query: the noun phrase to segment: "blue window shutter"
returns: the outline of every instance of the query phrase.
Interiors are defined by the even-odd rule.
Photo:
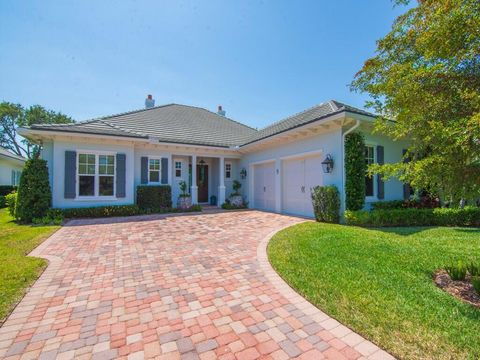
[[[147,184],[148,182],[148,157],[141,157],[141,184]]]
[[[384,190],[384,182],[382,178],[382,176],[383,175],[377,174],[377,195],[378,199],[384,199],[385,195]],[[376,150],[377,152],[377,162],[380,166],[384,164],[384,147],[382,146],[377,146]]]
[[[65,165],[64,194],[64,198],[68,199],[72,199],[76,197],[76,151],[65,151]]]
[[[168,158],[162,158],[161,161],[161,183],[164,184],[168,184]]]
[[[116,197],[119,198],[124,198],[126,195],[126,155],[121,153],[116,155]]]
[[[410,197],[411,189],[409,184],[408,183],[404,183],[403,186],[403,198],[405,199],[409,199]],[[402,150],[402,154],[404,157],[407,152],[407,150],[405,149]],[[409,162],[409,160],[408,158],[404,158],[403,161],[405,163]]]

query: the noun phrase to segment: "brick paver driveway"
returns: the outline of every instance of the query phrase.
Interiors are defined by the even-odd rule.
[[[266,259],[265,249],[267,240],[274,230],[303,221],[297,218],[254,211],[180,216],[157,216],[108,220],[77,221],[63,227],[32,254],[50,259],[50,265],[0,330],[0,357],[15,359],[70,359],[152,358],[169,359],[254,359],[259,358],[286,359],[295,357],[317,359],[355,359],[364,355],[370,358],[389,358],[387,354],[315,308],[297,295],[273,272]]]

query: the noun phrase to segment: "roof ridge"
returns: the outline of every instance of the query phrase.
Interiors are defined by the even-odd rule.
[[[178,104],[173,103],[172,105],[184,106],[198,109],[206,111],[211,113],[217,116],[223,118],[221,119],[226,119],[234,123],[238,124],[255,131],[259,131],[258,130],[250,126],[235,120],[223,115],[220,115],[212,111],[202,107],[192,105]]]
[[[93,120],[102,120],[120,116],[125,115],[142,112],[160,108],[174,105],[178,105],[174,103],[168,103],[170,104],[165,104],[148,108],[145,108],[128,111],[114,114],[110,115],[103,116],[92,119]]]
[[[320,103],[304,110],[293,114],[287,117],[274,122],[258,130],[259,131],[261,131],[278,124],[285,121],[289,119],[297,116],[311,110],[324,105],[327,103],[325,102],[321,102],[323,103]]]
[[[125,132],[131,134],[133,134],[144,137],[148,137],[146,134],[134,131],[129,129],[123,128],[117,125],[112,124],[102,119],[101,121],[100,119],[96,121],[99,121],[117,130]]]

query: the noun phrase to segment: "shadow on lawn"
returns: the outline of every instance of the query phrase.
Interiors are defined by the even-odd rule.
[[[393,233],[397,235],[407,236],[418,233],[428,230],[433,229],[438,227],[377,227],[375,228],[369,228],[367,229],[389,233]]]

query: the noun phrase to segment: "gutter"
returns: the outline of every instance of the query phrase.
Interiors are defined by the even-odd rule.
[[[342,171],[342,184],[343,208],[344,212],[346,209],[346,190],[345,186],[346,182],[345,163],[345,136],[357,129],[360,125],[360,120],[357,119],[355,125],[342,134],[342,139],[341,150],[343,162]]]

